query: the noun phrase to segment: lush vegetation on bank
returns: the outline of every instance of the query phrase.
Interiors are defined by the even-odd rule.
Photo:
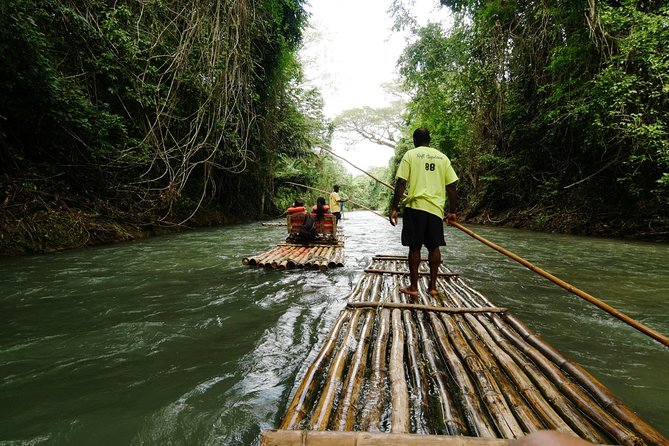
[[[131,238],[149,230],[161,232],[184,222],[203,224],[278,214],[277,209],[284,209],[289,198],[277,192],[278,180],[305,157],[312,157],[312,148],[327,141],[329,134],[318,91],[301,87],[301,68],[296,59],[307,17],[302,0],[264,0],[257,2],[160,0],[103,2],[96,0],[6,0],[0,4],[0,171],[2,182],[2,200],[0,252],[37,251]]]
[[[400,156],[409,146],[408,130],[420,125],[430,128],[436,145],[453,158],[461,178],[460,185],[467,218],[579,233],[642,236],[667,239],[669,235],[669,50],[669,7],[665,1],[576,1],[562,0],[543,2],[440,0],[455,15],[454,27],[445,29],[437,23],[418,28],[408,19],[406,2],[395,0],[394,7],[397,26],[411,28],[417,38],[406,49],[399,63],[404,86],[412,95],[407,112],[407,130],[397,149]]]
[[[4,0],[0,5],[0,253],[34,252],[120,240],[188,225],[201,225],[279,215],[302,190],[290,182],[327,190],[337,182],[350,197],[372,208],[384,208],[390,195],[370,178],[345,176],[342,163],[318,148],[329,148],[334,130],[374,127],[376,143],[397,148],[391,165],[374,173],[389,182],[399,158],[409,147],[412,129],[424,125],[432,131],[434,144],[453,159],[461,178],[462,218],[572,232],[669,238],[669,8],[664,1],[538,2],[440,0],[454,12],[455,24],[447,29],[435,23],[420,28],[411,18],[411,1],[393,0],[392,7],[397,28],[410,29],[415,35],[399,61],[401,86],[411,99],[382,110],[351,110],[330,123],[323,115],[321,94],[304,86],[297,56],[308,19],[304,0],[264,0],[250,3],[231,0],[193,1]]]

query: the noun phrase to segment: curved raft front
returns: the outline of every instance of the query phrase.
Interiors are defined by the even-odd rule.
[[[264,446],[310,445],[499,445],[537,430],[553,429],[571,433],[596,444],[646,445],[669,444],[664,436],[634,413],[591,375],[545,342],[504,308],[499,308],[442,265],[438,280],[439,298],[427,295],[427,264],[421,262],[420,301],[411,303],[397,290],[408,283],[408,266],[404,257],[377,255],[356,285],[325,343],[296,389],[279,429],[264,431],[260,443]]]

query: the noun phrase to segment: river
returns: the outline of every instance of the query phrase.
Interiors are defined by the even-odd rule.
[[[254,223],[202,230],[122,244],[45,255],[0,259],[0,445],[256,445],[262,429],[277,427],[293,389],[315,355],[363,270],[375,253],[407,253],[399,243],[399,230],[369,211],[345,214],[346,266],[326,272],[258,270],[241,264],[242,257],[265,251],[285,237],[285,228]],[[450,226],[446,229],[447,247],[442,249],[444,263],[496,304],[509,309],[554,346],[586,368],[647,421],[669,436],[669,349]],[[669,334],[669,245],[536,233],[501,228],[469,226],[478,233],[662,333]]]

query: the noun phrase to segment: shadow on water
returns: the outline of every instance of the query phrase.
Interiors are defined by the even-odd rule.
[[[293,391],[323,342],[365,266],[376,253],[406,254],[399,242],[400,229],[369,212],[347,213],[342,225],[346,235],[346,266],[329,272],[260,270],[240,265],[242,257],[265,251],[285,237],[285,228],[246,224],[79,251],[1,260],[0,333],[0,444],[25,445],[56,444],[168,444],[248,445],[256,443],[262,429],[277,426]],[[669,379],[665,370],[669,360],[667,349],[453,228],[446,228],[448,247],[442,250],[445,263],[496,304],[507,307],[568,356],[585,366],[637,412],[668,435]],[[475,231],[665,334],[669,332],[669,246],[543,234],[479,226]]]

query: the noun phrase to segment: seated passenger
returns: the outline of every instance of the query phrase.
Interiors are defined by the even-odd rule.
[[[304,201],[302,199],[298,198],[296,198],[292,206],[287,209],[288,216],[289,215],[302,215],[306,214],[306,209],[304,205]]]

